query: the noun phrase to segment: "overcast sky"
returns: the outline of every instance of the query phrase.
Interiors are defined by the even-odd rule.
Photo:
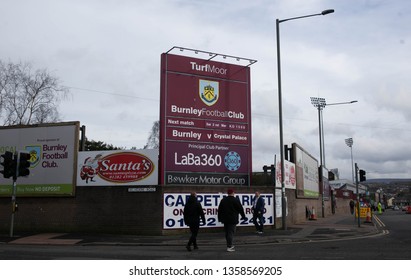
[[[275,20],[318,13],[326,9],[335,9],[333,14],[284,22],[280,24],[283,104],[284,144],[297,143],[319,160],[318,111],[311,103],[310,97],[323,97],[329,104],[357,100],[354,104],[329,106],[324,109],[325,164],[329,169],[338,168],[341,178],[352,179],[351,150],[345,143],[345,138],[353,137],[353,161],[367,171],[367,178],[411,178],[411,70],[411,2],[407,0],[346,0],[342,1],[322,0],[152,0],[148,1],[138,0],[0,0],[0,59],[4,61],[33,63],[34,68],[46,68],[62,80],[62,84],[70,88],[70,97],[59,105],[63,121],[77,121],[87,126],[87,138],[126,148],[145,146],[152,124],[159,119],[160,69],[160,55],[174,46],[190,48],[253,59],[259,61],[251,66],[253,171],[261,171],[264,164],[271,164],[276,153],[279,158],[279,128]]]

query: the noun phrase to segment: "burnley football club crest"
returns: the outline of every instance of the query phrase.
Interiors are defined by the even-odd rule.
[[[214,105],[217,101],[219,97],[219,82],[206,80],[199,80],[199,95],[201,99],[206,105],[210,106]]]
[[[41,156],[41,146],[34,145],[32,146],[25,146],[25,152],[28,152],[30,155],[30,159],[28,160],[30,163],[30,167],[32,168],[36,166],[40,162]]]

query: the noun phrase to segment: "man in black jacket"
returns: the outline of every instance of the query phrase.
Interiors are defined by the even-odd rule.
[[[236,226],[239,222],[239,215],[241,215],[242,219],[246,219],[244,209],[239,200],[239,199],[235,197],[233,189],[229,189],[227,192],[228,196],[225,196],[221,201],[218,208],[218,220],[224,224],[225,235],[227,246],[227,252],[234,252],[235,250],[233,244],[233,240],[234,234],[236,230]]]
[[[184,220],[185,224],[189,226],[191,234],[190,238],[186,246],[187,251],[191,251],[191,245],[193,245],[194,249],[198,249],[197,241],[197,237],[200,225],[200,217],[204,225],[205,223],[205,215],[202,208],[201,204],[197,200],[197,196],[195,192],[192,192],[189,197],[184,208]]]

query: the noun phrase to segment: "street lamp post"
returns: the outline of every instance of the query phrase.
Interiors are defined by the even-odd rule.
[[[352,138],[349,138],[345,139],[345,142],[348,147],[350,147],[351,153],[351,157],[352,173],[352,181],[354,184],[354,170],[353,155],[352,148],[353,144],[353,140]]]
[[[285,189],[285,185],[284,181],[285,177],[284,158],[283,130],[282,109],[282,100],[281,77],[281,73],[280,50],[280,35],[279,31],[280,31],[279,27],[280,23],[287,21],[299,19],[303,18],[329,14],[334,13],[334,9],[329,9],[321,12],[321,13],[302,16],[284,19],[276,19],[276,30],[277,52],[277,63],[278,85],[278,95],[279,117],[279,123],[280,145],[280,156],[281,180],[282,214],[282,227],[285,231],[287,229],[286,220],[286,208]]]

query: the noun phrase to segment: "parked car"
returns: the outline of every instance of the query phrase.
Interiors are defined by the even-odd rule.
[[[402,211],[407,211],[409,206],[407,205],[403,206],[402,207]]]
[[[396,204],[394,207],[393,205],[393,210],[396,211],[400,210],[400,209]]]
[[[407,206],[406,214],[411,214],[411,206]]]

